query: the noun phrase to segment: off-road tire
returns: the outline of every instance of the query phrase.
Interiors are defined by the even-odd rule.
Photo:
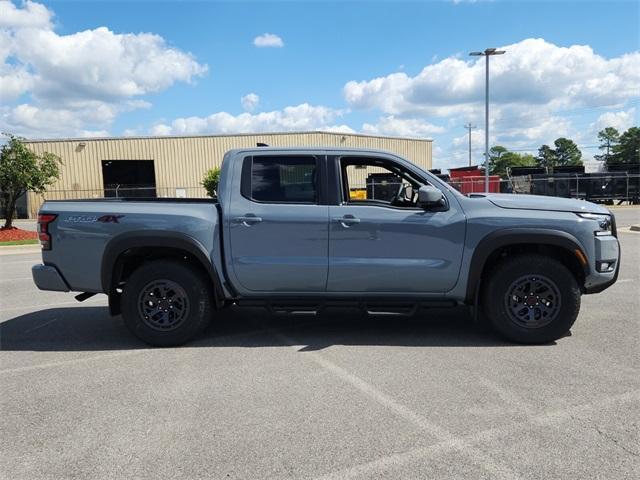
[[[580,310],[581,291],[574,275],[560,262],[552,258],[537,254],[522,254],[505,258],[490,273],[482,293],[482,307],[493,329],[504,338],[513,342],[527,344],[543,344],[552,342],[566,335],[575,321]],[[535,291],[531,295],[531,307],[524,301],[520,310],[521,292],[527,289],[516,290],[514,286],[522,285],[528,279],[544,282],[548,286],[551,308],[547,318],[543,318],[535,303]],[[518,316],[519,312],[524,312],[525,321],[540,322],[540,326],[525,326]],[[529,318],[528,310],[534,310]],[[542,308],[547,308],[546,302]]]
[[[169,260],[154,260],[142,265],[133,272],[125,284],[121,300],[121,307],[124,323],[131,332],[145,343],[155,346],[166,347],[182,345],[204,331],[210,320],[213,310],[213,305],[210,286],[206,277],[199,270],[179,261]],[[161,315],[175,315],[173,308],[181,303],[183,310],[171,326],[172,319],[148,315],[149,308],[161,309]],[[162,300],[157,296],[152,298],[153,302],[145,302],[154,291],[169,292],[166,297],[177,303],[170,304],[168,300]],[[159,298],[158,303],[152,307],[147,307],[154,302],[153,298]]]

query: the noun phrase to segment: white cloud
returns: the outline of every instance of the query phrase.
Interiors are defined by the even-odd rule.
[[[546,106],[554,109],[581,106],[598,106],[618,104],[639,95],[640,75],[640,52],[635,52],[610,59],[606,59],[596,54],[589,46],[579,45],[560,47],[541,39],[526,39],[520,42],[502,47],[507,51],[506,55],[492,58],[491,67],[491,101],[493,105],[515,104],[520,105]],[[357,108],[377,108],[388,114],[401,115],[424,114],[436,116],[447,116],[455,114],[465,114],[484,99],[484,59],[472,60],[449,57],[426,67],[417,75],[412,77],[402,72],[393,73],[386,76],[362,81],[349,81],[344,88],[344,97],[351,106]]]
[[[334,125],[318,126],[315,130],[327,132],[338,133],[358,133],[353,129],[345,124],[338,124]]]
[[[621,111],[609,112],[604,113],[597,118],[596,122],[591,125],[591,129],[594,134],[607,127],[612,127],[617,129],[621,133],[622,133],[631,127],[638,124],[638,119],[635,107],[629,108],[631,109]]]
[[[34,81],[33,77],[27,70],[23,68],[5,64],[0,64],[0,92],[2,92],[1,98],[3,103],[15,100],[28,91],[33,87]]]
[[[150,131],[151,135],[160,136],[165,136],[170,135],[172,134],[172,130],[170,126],[163,124],[157,124],[152,127]]]
[[[269,33],[265,33],[254,38],[253,43],[255,47],[262,48],[268,47],[275,48],[279,48],[284,47],[284,43],[281,37],[275,34]]]
[[[254,93],[250,93],[241,97],[240,102],[241,100],[241,105],[244,110],[249,112],[253,112],[256,108],[259,103],[260,99],[258,95]]]
[[[138,97],[165,90],[177,82],[190,82],[207,71],[207,66],[199,64],[193,56],[167,44],[163,38],[151,33],[115,33],[104,27],[63,35],[56,33],[51,23],[53,13],[41,4],[29,1],[18,7],[9,1],[0,0],[0,85],[4,105],[1,128],[23,135],[41,137],[57,130],[62,134],[80,134],[85,123],[102,116],[89,131],[102,131],[113,121],[116,113],[137,108],[147,108],[150,104]],[[59,128],[45,127],[29,116],[34,110],[45,116],[55,111],[59,114],[58,120]],[[30,96],[30,102],[7,108],[11,102],[27,100],[22,96]]]
[[[444,127],[431,124],[419,119],[409,118],[410,119],[401,118],[397,118],[392,115],[386,117],[382,117],[374,124],[365,123],[362,127],[362,132],[370,134],[400,136],[425,137],[429,137],[435,134],[446,132]]]
[[[472,150],[484,149],[484,129],[480,128],[476,128],[471,131]],[[459,150],[462,149],[468,149],[469,138],[468,137],[468,130],[467,133],[454,137],[452,141],[451,145]]]
[[[96,127],[103,125],[109,125],[114,119],[118,112],[117,108],[101,102],[87,102],[83,108],[79,109],[49,108],[42,108],[29,104],[21,104],[14,107],[0,107],[0,124],[5,131],[28,136],[54,137],[70,135],[75,136],[83,136],[83,132],[90,131],[107,131],[100,128],[86,128],[87,126]]]
[[[24,2],[21,9],[8,0],[0,0],[0,28],[50,28],[53,14],[46,6],[35,2],[29,1]]]
[[[31,66],[38,73],[31,92],[38,98],[51,102],[69,98],[101,98],[108,101],[114,101],[160,91],[179,81],[187,82],[206,71],[206,66],[199,65],[191,55],[168,46],[160,36],[148,33],[132,34],[117,34],[104,27],[66,35],[59,35],[53,31],[41,29],[19,29],[14,32],[14,55],[23,63]]]
[[[139,136],[140,134],[138,128],[128,128],[123,130],[122,135],[125,137],[130,137]]]
[[[246,113],[235,115],[225,112],[218,112],[205,117],[195,117],[177,118],[169,124],[159,124],[154,126],[150,132],[154,135],[183,135],[217,133],[245,133],[311,130],[332,130],[346,132],[352,130],[345,125],[336,125],[332,122],[343,115],[343,111],[321,106],[315,106],[304,103],[296,106],[289,106],[279,110],[254,114]]]
[[[588,45],[559,46],[541,39],[526,39],[500,48],[507,50],[506,55],[491,58],[491,145],[502,144],[508,148],[535,151],[543,143],[551,143],[560,136],[568,136],[579,143],[590,144],[595,142],[595,132],[589,133],[587,128],[577,128],[579,118],[593,116],[597,110],[616,109],[616,113],[604,113],[596,123],[618,125],[623,128],[638,122],[634,110],[621,110],[625,104],[640,97],[640,50],[608,59],[597,54]],[[426,124],[436,118],[445,118],[449,128],[459,128],[469,120],[481,127],[484,123],[484,60],[453,55],[426,66],[415,77],[399,71],[380,77],[346,83],[343,89],[344,98],[351,108],[381,112],[395,120],[385,129],[364,125],[366,129],[411,136],[412,128],[395,128],[400,120],[402,127],[410,127],[413,119],[423,119]],[[452,136],[439,132],[427,133],[443,144],[441,159],[434,155],[435,164],[466,165],[468,137],[462,133]],[[475,163],[481,162],[484,145],[483,133],[479,127],[472,135]]]

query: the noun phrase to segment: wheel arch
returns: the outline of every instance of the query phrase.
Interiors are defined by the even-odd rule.
[[[544,229],[526,228],[497,230],[487,235],[478,244],[473,254],[470,265],[465,298],[465,303],[472,305],[477,305],[483,279],[503,254],[535,252],[548,254],[558,259],[570,269],[583,289],[585,277],[589,274],[589,266],[584,248],[577,238],[565,231]]]
[[[208,253],[202,244],[195,239],[180,232],[146,230],[141,232],[128,232],[114,237],[107,245],[104,252],[101,265],[101,283],[103,291],[109,296],[109,306],[112,314],[118,314],[120,310],[119,303],[119,293],[115,290],[122,280],[127,278],[133,270],[146,261],[161,258],[175,258],[187,261],[196,268],[200,269],[211,282],[212,290],[216,307],[220,307],[224,301],[224,296],[221,279]]]

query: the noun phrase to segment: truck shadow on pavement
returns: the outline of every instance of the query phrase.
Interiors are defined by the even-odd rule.
[[[356,310],[331,310],[315,317],[295,316],[274,316],[259,308],[230,308],[219,313],[205,333],[188,344],[191,347],[269,347],[300,346],[299,351],[315,351],[335,345],[431,347],[492,347],[513,345],[499,339],[489,329],[473,322],[467,308],[426,310],[412,317],[369,317]],[[150,348],[131,334],[125,326],[121,317],[110,317],[106,307],[83,307],[79,308],[53,308],[30,313],[7,320],[0,325],[0,351],[96,351]]]

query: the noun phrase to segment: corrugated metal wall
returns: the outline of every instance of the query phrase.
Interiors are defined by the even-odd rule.
[[[428,140],[395,138],[323,132],[303,133],[292,133],[216,136],[135,138],[83,139],[26,142],[36,153],[47,151],[60,156],[63,162],[60,180],[50,187],[44,197],[50,199],[81,198],[98,198],[103,196],[102,160],[154,160],[157,192],[158,196],[176,196],[176,188],[185,188],[188,197],[205,196],[205,192],[199,184],[207,170],[220,165],[225,152],[233,148],[254,147],[260,142],[273,146],[293,147],[300,146],[320,147],[333,146],[382,149],[393,152],[425,168],[432,168],[432,142]],[[34,217],[42,202],[42,197],[34,194],[29,194],[29,216]]]

